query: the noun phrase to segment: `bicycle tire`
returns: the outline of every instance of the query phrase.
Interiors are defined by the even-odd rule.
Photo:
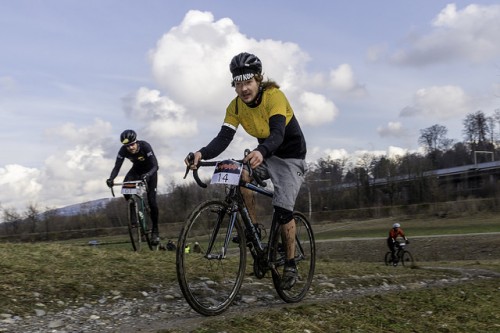
[[[137,252],[141,250],[141,229],[139,223],[138,224],[139,219],[136,201],[132,198],[129,198],[127,208],[128,212],[128,229],[131,242],[133,250]]]
[[[401,262],[403,266],[412,266],[414,265],[414,261],[413,256],[408,250],[404,250],[401,255]]]
[[[276,267],[272,271],[273,284],[280,298],[287,303],[293,303],[301,301],[307,293],[312,283],[315,267],[315,244],[314,235],[310,224],[305,215],[299,212],[294,212],[293,215],[296,223],[295,252],[295,259],[298,270],[298,280],[290,290],[285,290],[281,289],[281,276],[280,272],[284,264],[286,256],[284,249],[280,249],[281,235],[281,225],[277,225],[274,239],[271,242],[270,246],[272,266]]]
[[[234,225],[240,241],[236,243],[230,238],[235,234],[234,229],[230,235],[228,229],[230,219],[228,203],[218,200],[209,200],[196,207],[189,216],[184,225],[179,236],[176,254],[176,264],[177,276],[181,291],[189,305],[197,312],[206,316],[213,316],[224,312],[231,304],[237,295],[244,278],[246,263],[246,239],[243,227],[238,221]],[[186,245],[193,244],[197,241],[202,253],[186,252]],[[226,256],[222,255],[225,239],[229,240]],[[208,254],[209,242],[213,237],[214,245]]]
[[[386,266],[392,266],[393,262],[392,258],[392,254],[389,250],[385,255],[384,260]]]
[[[154,247],[151,240],[151,229],[148,224],[149,220],[144,201],[141,199],[137,198],[135,199],[136,203],[136,207],[139,207],[138,214],[139,214],[138,219],[140,226],[140,228],[141,240],[146,243],[148,247],[150,250],[154,250]]]

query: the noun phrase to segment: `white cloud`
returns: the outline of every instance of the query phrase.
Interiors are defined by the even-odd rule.
[[[45,134],[48,138],[53,139],[59,143],[59,145],[70,146],[78,145],[82,144],[91,145],[101,142],[102,138],[110,133],[111,133],[112,127],[110,123],[96,117],[93,124],[88,126],[78,126],[77,124],[69,122],[56,127],[50,128],[45,131]]]
[[[233,56],[241,52],[248,52],[256,54],[262,60],[264,76],[277,82],[288,97],[294,109],[307,124],[313,126],[321,125],[334,120],[338,110],[333,102],[323,95],[306,91],[308,75],[304,69],[310,57],[295,44],[268,39],[256,40],[248,37],[241,33],[231,19],[225,18],[215,21],[212,13],[190,10],[179,26],[173,28],[158,41],[156,48],[149,52],[153,74],[162,92],[172,100],[189,110],[187,116],[197,120],[222,122],[225,108],[236,94],[230,86],[231,76],[229,70],[229,63]],[[302,111],[303,106],[308,109]]]
[[[403,137],[408,135],[408,130],[404,128],[402,124],[399,122],[390,122],[385,126],[381,126],[377,128],[377,133],[382,137]]]
[[[188,12],[179,26],[174,27],[157,42],[156,48],[150,51],[150,58],[153,74],[158,84],[165,93],[174,100],[179,101],[193,110],[194,113],[199,114],[208,106],[218,104],[220,109],[220,100],[224,101],[229,99],[231,95],[230,82],[231,78],[228,68],[231,57],[240,52],[254,50],[257,42],[249,39],[239,33],[237,28],[228,17],[215,22],[212,13],[193,10]]]
[[[342,64],[337,68],[330,72],[330,83],[333,89],[340,92],[344,93],[348,93],[360,96],[362,96],[366,94],[365,88],[357,82],[352,69],[349,64]]]
[[[420,66],[435,63],[449,62],[453,60],[466,60],[479,63],[498,57],[500,53],[500,43],[498,43],[498,33],[500,29],[500,5],[493,5],[487,6],[472,4],[458,11],[455,4],[448,4],[437,16],[433,21],[433,30],[425,36],[412,37],[409,48],[396,51],[392,57],[392,61],[399,64]]]
[[[439,119],[443,120],[465,115],[468,112],[470,112],[469,103],[469,98],[461,87],[447,85],[449,86],[431,86],[433,87],[419,89],[415,94],[413,98],[413,105],[405,107],[400,113],[400,116],[422,116],[429,117],[432,119]]]
[[[40,171],[34,168],[29,168],[19,165],[7,165],[4,167],[0,168],[0,186],[2,187],[2,191],[0,191],[0,202],[4,208],[11,207],[18,208],[20,204],[20,197],[23,201],[22,204],[23,207],[36,200],[42,189],[42,185],[38,181]]]
[[[348,159],[350,155],[347,150],[343,149],[325,149],[324,151],[324,155],[332,160],[339,160]]]
[[[309,92],[305,92],[300,95],[299,104],[295,109],[300,111],[296,111],[298,118],[301,123],[313,126],[320,125],[333,121],[339,113],[339,111],[335,104],[321,95]]]
[[[145,124],[145,130],[142,136],[151,136],[164,139],[172,137],[185,137],[197,132],[197,125],[195,121],[187,119],[186,114],[186,109],[169,98],[161,95],[160,91],[156,90],[152,90],[142,87],[136,93],[126,96],[123,100],[125,113],[131,118]]]
[[[257,54],[263,62],[265,75],[279,84],[289,99],[302,125],[317,126],[333,121],[339,112],[333,101],[318,93],[306,91],[308,73],[304,70],[309,58],[296,44],[270,40],[255,40],[240,33],[237,26],[228,17],[215,21],[211,12],[189,11],[179,26],[174,27],[163,36],[149,53],[153,75],[160,89],[142,87],[122,99],[125,121],[120,118],[120,124],[129,123],[138,133],[139,137],[151,143],[160,163],[159,189],[165,189],[171,181],[182,181],[179,176],[184,171],[182,160],[189,151],[188,144],[194,150],[208,143],[216,134],[222,123],[225,107],[236,94],[230,86],[229,60],[237,53],[245,51]],[[79,125],[68,121],[45,130],[46,139],[57,148],[46,157],[39,169],[32,169],[30,176],[34,184],[38,184],[38,192],[31,190],[31,196],[22,196],[54,207],[106,197],[110,194],[104,182],[112,169],[119,146],[117,135],[124,128],[114,129],[114,123],[97,118],[91,125]],[[221,157],[242,157],[244,148],[254,149],[258,142],[239,130],[231,145]],[[120,171],[121,176],[131,167],[127,160]],[[25,202],[16,204],[23,208]]]
[[[389,146],[385,155],[389,158],[392,159],[403,156],[409,152],[409,150],[404,148],[392,146]]]
[[[56,143],[57,147],[45,160],[43,166],[38,169],[25,167],[17,165],[8,165],[4,168],[0,168],[0,184],[7,190],[0,192],[0,202],[6,206],[11,206],[17,209],[23,209],[30,203],[42,203],[44,207],[58,207],[73,203],[84,202],[109,196],[109,192],[104,182],[111,170],[115,155],[110,158],[105,157],[105,148],[109,142],[110,124],[97,118],[92,125],[84,127],[79,127],[72,123],[66,123],[56,128],[49,129],[45,132]]]
[[[398,158],[404,155],[410,151],[407,149],[394,146],[389,146],[386,151],[382,150],[358,150],[350,152],[344,149],[328,149],[324,150],[323,159],[325,156],[333,160],[342,160],[351,165],[359,165],[365,163],[363,162],[372,157],[378,158],[384,156],[390,159]]]

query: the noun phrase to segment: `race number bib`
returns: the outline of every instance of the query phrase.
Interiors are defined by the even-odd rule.
[[[242,163],[237,162],[233,160],[225,160],[217,163],[215,167],[214,173],[211,180],[211,184],[221,184],[234,185],[238,185],[243,167]]]
[[[123,194],[134,194],[141,195],[143,192],[143,187],[134,182],[130,182],[132,183],[124,183],[122,187],[121,192]]]

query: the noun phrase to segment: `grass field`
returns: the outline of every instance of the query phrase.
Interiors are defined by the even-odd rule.
[[[465,279],[460,284],[437,284],[430,288],[419,288],[422,281],[442,281],[463,276],[459,269],[479,269],[500,273],[500,257],[485,256],[479,251],[475,260],[449,261],[445,260],[420,262],[412,269],[394,269],[377,262],[370,262],[336,259],[324,254],[318,257],[315,282],[309,298],[300,304],[262,309],[257,307],[245,315],[239,313],[220,317],[202,318],[191,331],[198,332],[500,332],[500,275],[491,274],[488,278]],[[154,290],[160,285],[177,284],[175,272],[175,256],[173,252],[155,252],[135,253],[130,250],[130,244],[120,244],[120,238],[98,240],[103,243],[116,243],[112,245],[87,246],[88,239],[59,243],[38,243],[34,244],[0,243],[0,313],[21,316],[33,315],[34,306],[42,300],[47,308],[56,312],[74,303],[96,302],[104,295],[117,290],[123,297],[138,298],[143,291]],[[500,231],[500,217],[496,215],[481,216],[446,219],[400,221],[410,235],[442,235]],[[368,220],[317,225],[315,231],[318,240],[337,239],[348,237],[384,237],[393,220]],[[346,292],[341,296],[315,302],[314,293],[323,286],[318,282],[322,275],[335,280],[338,288]],[[357,294],[355,290],[387,284],[410,285],[404,291]],[[186,327],[159,328],[156,332],[185,332]],[[435,247],[434,251],[447,251]],[[454,267],[448,271],[442,267]]]

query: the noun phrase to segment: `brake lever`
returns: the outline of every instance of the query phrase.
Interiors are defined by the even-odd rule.
[[[194,164],[194,153],[190,152],[187,157],[188,163],[184,177],[184,179],[185,179],[191,169],[190,167]],[[196,182],[200,187],[205,188],[207,187],[207,185],[201,181],[201,180],[198,175],[198,170],[197,168],[192,170],[193,172],[193,176]]]
[[[190,168],[191,165],[194,164],[194,153],[190,152],[187,157],[188,165],[187,164],[185,174],[183,178],[183,179],[187,179],[186,178],[188,174],[191,169]]]
[[[254,179],[258,185],[262,187],[266,187],[267,184],[261,180],[259,176],[255,173],[254,174],[254,170],[251,168],[249,160],[248,162],[247,160],[246,165],[249,171],[249,174],[250,178]],[[244,152],[244,156],[246,157],[251,152],[247,147]]]

